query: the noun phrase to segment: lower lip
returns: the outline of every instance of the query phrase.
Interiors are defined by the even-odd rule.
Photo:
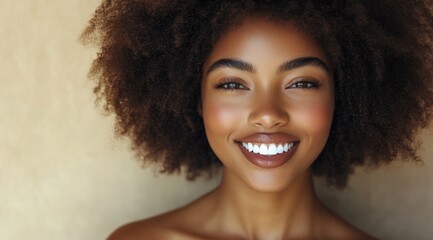
[[[242,152],[249,162],[250,162],[254,165],[261,168],[275,168],[280,166],[288,162],[296,150],[299,142],[296,142],[294,146],[287,152],[279,154],[273,155],[263,155],[257,154],[253,152],[250,152],[242,146],[242,143],[239,143],[239,146]]]

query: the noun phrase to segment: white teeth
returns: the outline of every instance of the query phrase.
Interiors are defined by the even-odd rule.
[[[289,145],[287,142],[285,145],[284,143],[283,150],[285,152],[287,152],[289,149]]]
[[[254,145],[253,152],[255,153],[259,153],[260,151],[259,147],[257,146],[259,145]]]
[[[268,155],[268,149],[266,145],[264,144],[263,143],[260,147],[260,151],[259,154],[264,155]]]
[[[277,148],[277,153],[280,154],[284,152],[284,149],[282,145],[280,143]]]
[[[276,155],[277,153],[277,149],[275,144],[270,144],[268,150],[268,155]]]
[[[254,147],[252,143],[249,143],[247,144],[248,148],[247,148],[249,152],[252,152]]]
[[[252,143],[242,142],[242,146],[250,152],[253,152],[261,155],[265,155],[267,156],[280,154],[286,152],[288,152],[294,146],[294,142],[287,143],[283,144],[278,144],[278,145],[274,143],[268,144],[263,144]]]

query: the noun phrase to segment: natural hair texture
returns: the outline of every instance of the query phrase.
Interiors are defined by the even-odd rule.
[[[220,163],[212,151],[207,141],[202,120],[198,113],[202,67],[214,44],[225,31],[239,23],[245,16],[257,14],[264,15],[276,21],[294,21],[319,42],[328,54],[333,67],[335,91],[335,106],[334,119],[328,143],[312,167],[313,173],[320,176],[325,176],[330,184],[343,187],[355,166],[365,165],[374,166],[389,162],[397,158],[420,161],[416,151],[419,144],[416,138],[418,130],[426,127],[431,119],[433,104],[433,26],[432,7],[427,5],[427,1],[410,0],[406,1],[313,1],[290,1],[229,0],[203,1],[195,0],[173,1],[105,0],[99,7],[81,37],[83,43],[93,43],[101,47],[89,75],[98,81],[95,89],[98,99],[104,100],[106,110],[115,114],[117,133],[131,138],[135,150],[143,162],[161,162],[163,172],[171,173],[185,168],[188,178],[193,179],[203,173],[212,173]]]

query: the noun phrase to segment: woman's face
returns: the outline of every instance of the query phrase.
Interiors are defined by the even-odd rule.
[[[219,159],[223,162],[225,177],[237,179],[253,189],[266,192],[283,190],[301,176],[307,174],[310,166],[322,150],[329,135],[334,110],[333,85],[331,71],[326,55],[312,38],[293,23],[272,22],[262,18],[246,18],[242,24],[224,34],[217,42],[204,65],[201,94],[202,104],[201,109],[207,137],[211,147]]]

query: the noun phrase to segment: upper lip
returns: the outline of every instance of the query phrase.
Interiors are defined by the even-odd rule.
[[[292,142],[299,141],[297,138],[289,134],[283,133],[256,133],[243,138],[242,138],[235,140],[239,142],[258,143],[262,143],[266,144],[275,143],[287,143]]]

